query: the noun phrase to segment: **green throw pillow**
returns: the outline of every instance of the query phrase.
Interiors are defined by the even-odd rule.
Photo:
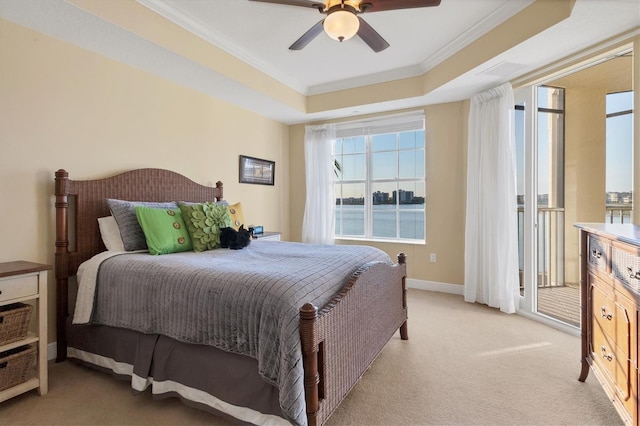
[[[143,231],[148,248],[150,253],[156,255],[188,251],[193,249],[192,242],[186,226],[182,217],[180,209],[168,209],[152,208],[141,206],[136,206],[135,211],[138,221]]]
[[[185,204],[178,203],[181,211],[192,241],[194,251],[199,252],[214,249],[220,247],[220,228],[231,227],[231,220],[226,206],[213,203]]]

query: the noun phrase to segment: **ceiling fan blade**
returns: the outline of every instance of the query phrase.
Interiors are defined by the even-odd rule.
[[[359,7],[368,13],[390,10],[405,9],[413,8],[440,6],[441,0],[362,0]]]
[[[288,48],[291,50],[301,50],[322,32],[323,32],[323,26],[324,18],[312,27],[296,41]]]
[[[389,47],[389,43],[365,21],[360,17],[358,17],[360,24],[357,34],[370,48],[376,52],[379,52]]]
[[[276,4],[287,5],[294,6],[309,7],[317,9],[320,7],[324,10],[325,4],[321,1],[296,0],[251,0],[249,1],[262,2]]]

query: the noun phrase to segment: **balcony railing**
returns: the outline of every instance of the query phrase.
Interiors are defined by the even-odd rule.
[[[631,219],[633,210],[631,205],[619,205],[611,204],[606,206],[606,211],[605,222],[610,223],[631,223]]]
[[[547,287],[563,286],[565,284],[564,271],[564,208],[546,208],[538,207],[538,265],[537,284],[538,288]]]
[[[538,207],[538,231],[537,236],[538,258],[537,284],[539,288],[565,286],[564,267],[564,208],[550,208]],[[631,223],[632,211],[632,205],[615,205],[611,204],[606,206],[606,213],[605,222],[612,223]],[[519,261],[521,288],[523,288],[523,267],[524,255],[523,251],[524,231],[524,208],[518,207]]]
[[[537,284],[538,288],[549,287],[564,286],[564,208],[550,208],[538,207],[537,243],[538,257]],[[520,285],[523,289],[523,267],[524,255],[523,251],[524,231],[524,208],[518,207],[518,216],[519,250]]]

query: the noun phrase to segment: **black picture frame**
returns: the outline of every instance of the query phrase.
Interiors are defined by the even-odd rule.
[[[239,157],[239,182],[242,183],[269,185],[273,186],[275,178],[275,162],[273,161],[247,156],[241,155]]]

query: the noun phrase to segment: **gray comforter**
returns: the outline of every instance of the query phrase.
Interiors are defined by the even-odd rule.
[[[345,284],[349,276],[369,261],[391,263],[387,254],[373,247],[359,246],[317,245],[266,241],[255,241],[243,250],[221,249],[199,253],[190,252],[158,256],[146,254],[129,254],[112,257],[103,261],[99,269],[91,323],[127,328],[145,333],[161,334],[186,342],[209,345],[231,352],[257,358],[261,377],[279,388],[280,404],[284,414],[293,424],[306,424],[302,359],[299,334],[299,309],[306,301],[322,307]]]

